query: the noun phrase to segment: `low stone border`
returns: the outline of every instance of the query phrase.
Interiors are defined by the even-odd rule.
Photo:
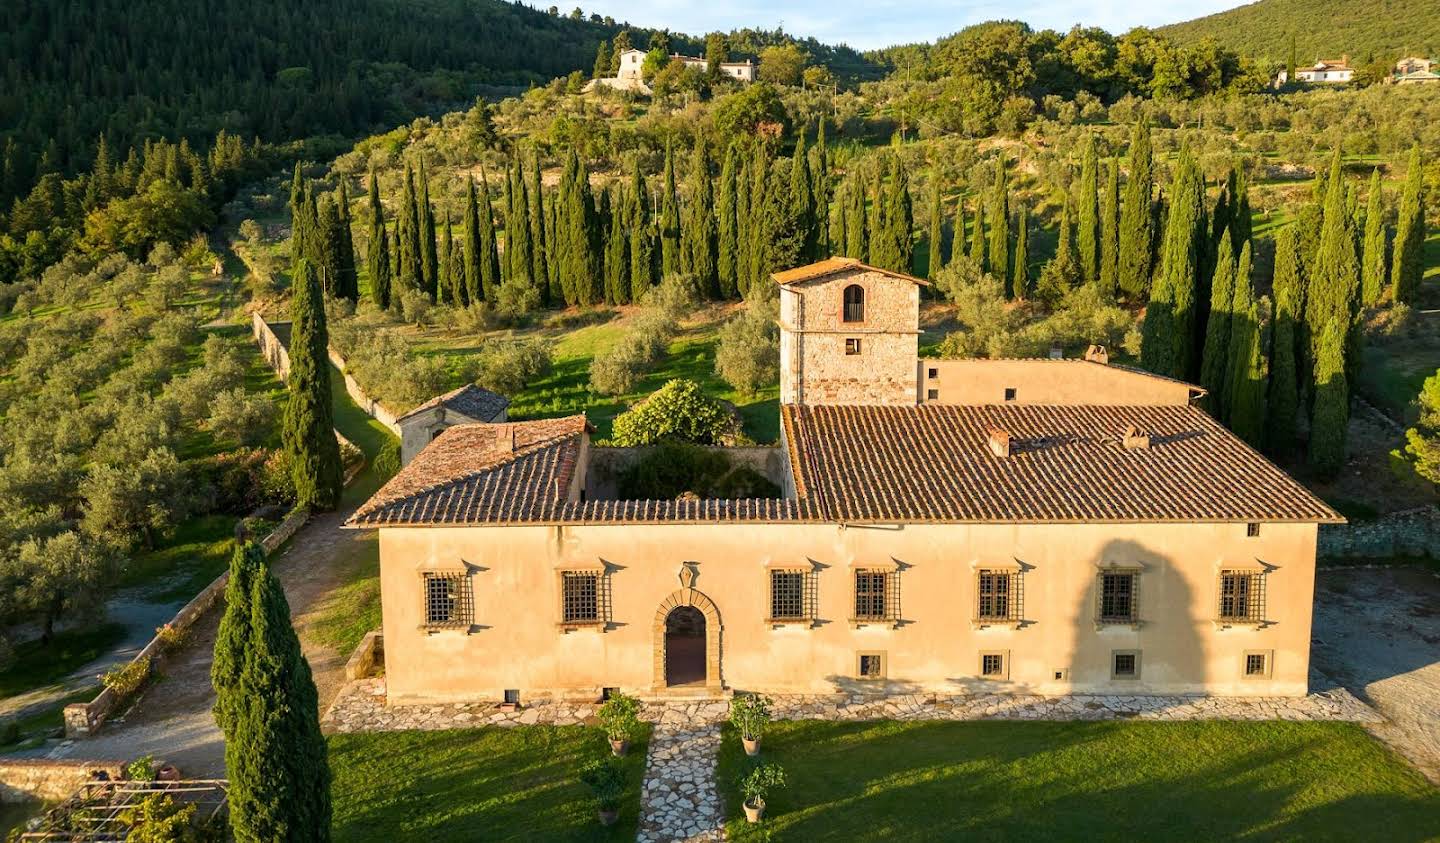
[[[379,667],[384,667],[383,633],[379,630],[372,630],[365,635],[347,662],[345,669],[345,676],[348,682],[367,678]]]
[[[36,801],[53,802],[69,797],[97,772],[104,772],[113,780],[122,778],[123,766],[119,761],[89,761],[34,759],[0,759],[0,804],[22,803]]]
[[[1384,722],[1380,715],[1345,689],[1338,688],[1295,698],[1245,698],[1239,697],[1074,695],[1054,697],[1014,694],[860,696],[856,695],[771,695],[774,719],[863,720],[1106,720],[1129,719],[1168,721],[1197,720],[1260,720]],[[364,732],[545,724],[564,725],[593,722],[597,703],[565,701],[535,701],[514,712],[501,711],[494,702],[386,706],[384,677],[353,681],[344,687],[324,717],[323,725],[327,732]],[[645,700],[640,718],[665,726],[698,726],[723,722],[728,716],[728,700]]]

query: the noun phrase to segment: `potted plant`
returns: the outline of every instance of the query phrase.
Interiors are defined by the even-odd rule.
[[[636,698],[617,692],[598,709],[597,716],[609,742],[614,755],[618,757],[626,754],[630,742],[636,734],[640,727],[638,715],[640,704]]]
[[[610,826],[616,822],[621,795],[624,787],[624,776],[618,762],[611,759],[597,759],[588,763],[582,771],[580,778],[583,783],[590,787],[595,798],[600,822],[603,826]]]
[[[758,755],[760,741],[764,729],[770,718],[770,708],[771,702],[767,697],[757,694],[740,694],[732,698],[730,706],[730,722],[740,735],[747,756],[753,757]]]
[[[743,806],[748,823],[757,823],[763,818],[767,794],[773,790],[786,787],[786,781],[783,769],[776,763],[760,763],[750,769],[748,773],[740,777],[738,784],[744,798]]]

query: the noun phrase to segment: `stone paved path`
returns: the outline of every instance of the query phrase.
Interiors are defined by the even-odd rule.
[[[691,841],[698,843],[724,840],[723,810],[715,785],[715,772],[720,740],[720,728],[714,725],[686,728],[660,724],[652,733],[647,754],[647,764],[641,799],[641,817],[637,843],[669,843],[673,841]]]

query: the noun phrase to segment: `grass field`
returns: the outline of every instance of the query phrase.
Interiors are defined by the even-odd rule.
[[[106,654],[112,646],[124,638],[125,630],[121,624],[105,623],[98,625],[56,632],[47,645],[42,645],[39,638],[15,644],[15,663],[0,674],[0,697],[7,697],[58,681],[84,665]]]
[[[747,762],[732,729],[726,728],[717,779],[726,796],[731,841],[1139,840],[1384,840],[1395,842],[1434,840],[1440,832],[1440,791],[1357,726],[1347,724],[1268,722],[1141,723],[1137,722],[865,722],[792,721],[771,724],[764,737],[762,759],[783,765],[790,785],[769,798],[765,823],[746,823],[734,781]]]
[[[588,727],[527,726],[523,727],[333,735],[329,740],[334,804],[334,839],[357,843],[419,840],[434,843],[457,841],[606,841],[635,840],[646,740],[636,741],[623,761],[627,784],[617,824],[609,828],[600,827],[589,789],[577,780],[583,763],[610,754],[601,731]]]

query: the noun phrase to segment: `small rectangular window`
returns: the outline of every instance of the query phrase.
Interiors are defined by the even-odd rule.
[[[1260,523],[1247,523],[1246,530],[1247,537],[1258,537],[1260,534]]]
[[[990,678],[997,678],[1003,676],[1004,672],[1004,655],[997,653],[986,653],[981,656],[981,675]]]
[[[938,378],[938,368],[930,367],[927,371],[927,378],[933,380]]]
[[[865,680],[878,680],[885,678],[885,655],[880,652],[863,652],[858,655],[857,678]]]
[[[506,704],[517,705],[520,703],[520,691],[517,689],[505,689],[503,693],[503,699]]]
[[[1112,656],[1112,679],[1138,679],[1140,675],[1140,651],[1128,650],[1123,651],[1113,651]]]
[[[1017,388],[1005,388],[1004,393],[1004,400],[1007,402],[1012,402],[1016,400],[1017,394]]]
[[[858,338],[847,338],[845,342],[845,351],[846,355],[859,355],[861,352],[861,340]]]
[[[567,624],[584,623],[595,623],[600,621],[600,591],[599,586],[600,576],[598,572],[563,572],[562,577],[562,621]]]
[[[474,622],[467,577],[463,573],[441,572],[426,572],[424,576],[425,610],[425,627],[430,629],[467,628]]]
[[[619,687],[602,687],[601,701],[607,701],[616,696],[619,692]]]
[[[1099,580],[1098,621],[1105,624],[1135,623],[1138,617],[1136,611],[1138,580],[1138,573],[1133,571],[1105,571],[1100,574]]]
[[[1267,679],[1271,677],[1273,664],[1273,651],[1267,650],[1251,650],[1244,653],[1243,659],[1244,679]]]
[[[927,400],[938,400],[939,396],[939,390],[935,389],[928,389],[927,392]]]

